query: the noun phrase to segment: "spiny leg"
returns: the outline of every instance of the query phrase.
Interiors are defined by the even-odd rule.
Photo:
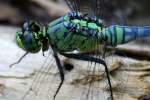
[[[53,100],[55,100],[56,97],[60,89],[61,88],[64,81],[64,73],[63,68],[60,62],[60,60],[56,52],[54,50],[54,57],[56,61],[56,62],[59,72],[61,80],[61,81],[57,89],[57,90],[54,95]]]
[[[111,83],[108,69],[106,64],[104,60],[92,57],[87,55],[79,54],[73,54],[59,53],[62,55],[66,57],[75,59],[80,60],[86,61],[90,61],[102,64],[103,65],[104,65],[106,73],[107,78],[108,80],[109,88],[110,92],[111,100],[113,100],[113,94],[112,87]]]

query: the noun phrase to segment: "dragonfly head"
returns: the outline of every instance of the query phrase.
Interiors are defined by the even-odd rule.
[[[40,40],[39,35],[42,31],[40,30],[42,30],[41,25],[34,21],[29,21],[25,22],[22,28],[22,31],[17,32],[16,35],[16,41],[18,46],[26,51],[31,53],[35,53],[39,51],[40,51],[41,47],[41,43]]]

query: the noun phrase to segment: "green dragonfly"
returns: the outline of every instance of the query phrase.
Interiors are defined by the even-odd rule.
[[[104,5],[108,3],[108,1],[111,2],[111,0],[106,1],[104,0],[87,0],[86,2],[81,0],[65,0],[71,11],[63,16],[51,22],[46,26],[44,26],[37,22],[32,20],[25,22],[22,28],[22,31],[17,32],[16,35],[16,39],[18,46],[27,52],[17,63],[20,62],[23,57],[29,53],[36,53],[40,51],[42,49],[43,52],[47,51],[50,47],[52,49],[53,53],[59,72],[61,80],[61,81],[54,95],[53,99],[55,99],[64,82],[65,78],[64,71],[62,64],[61,64],[59,59],[58,54],[62,55],[66,57],[75,59],[80,60],[94,62],[103,65],[105,69],[106,74],[109,87],[110,95],[111,100],[114,100],[112,87],[111,83],[109,69],[108,71],[107,65],[104,59],[99,59],[101,58],[91,56],[87,54],[83,54],[86,52],[90,52],[99,49],[99,45],[111,46],[114,47],[120,44],[124,44],[139,38],[150,36],[150,26],[141,27],[135,26],[130,26],[112,25],[106,26],[103,21],[103,18],[106,22],[105,23],[109,22],[109,19],[111,19],[110,12],[104,13],[107,11],[111,11],[111,5],[106,9],[107,6]],[[73,53],[74,50],[76,50],[80,53]]]

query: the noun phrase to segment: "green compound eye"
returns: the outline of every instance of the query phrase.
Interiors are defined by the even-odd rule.
[[[16,35],[16,42],[19,47],[25,50],[24,46],[22,42],[21,37],[22,32],[17,32]]]
[[[17,32],[16,35],[16,41],[18,46],[24,50],[28,52],[35,53],[39,51],[40,51],[41,47],[41,45],[37,36],[39,31],[40,31],[40,26],[37,25],[39,24],[37,24],[32,21],[30,22],[25,22],[23,26],[22,32]]]
[[[34,32],[40,32],[41,30],[41,28],[39,24],[35,22],[31,22],[30,27],[31,31]]]

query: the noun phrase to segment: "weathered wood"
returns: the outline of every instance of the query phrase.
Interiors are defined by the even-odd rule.
[[[14,36],[17,29],[13,27],[2,27],[1,25],[0,30],[1,37],[0,38],[0,51],[1,49],[0,58],[0,83],[2,86],[0,90],[2,96],[2,100],[22,100],[21,98],[27,91],[31,86],[32,83],[32,90],[34,91],[29,92],[28,96],[26,100],[35,100],[35,99],[39,100],[43,99],[44,100],[49,100],[53,95],[60,81],[59,75],[55,63],[51,55],[48,59],[46,63],[45,61],[46,57],[42,57],[42,53],[35,54],[33,55],[29,55],[19,64],[10,69],[9,65],[14,62],[24,53],[21,49],[17,47],[14,40]],[[113,55],[106,58],[107,63],[111,74],[111,80],[113,88],[115,100],[150,100],[150,72],[150,62],[148,61],[136,60],[125,57],[121,57]],[[92,82],[91,89],[94,91],[89,93],[96,94],[93,96],[94,100],[98,100],[101,98],[105,97],[104,100],[108,99],[108,90],[106,78],[103,65],[93,64],[89,63],[61,57],[62,59],[62,64],[65,59],[75,67],[71,72],[66,72],[65,77],[66,75],[65,82],[61,90],[56,99],[61,100],[59,99],[69,100],[73,99],[77,100],[81,99],[85,100],[89,90],[89,86]],[[39,67],[43,66],[42,71]],[[43,61],[46,65],[42,65]],[[95,70],[94,72],[93,74],[93,70]],[[45,55],[48,56],[48,54]],[[35,72],[36,69],[36,74]]]

